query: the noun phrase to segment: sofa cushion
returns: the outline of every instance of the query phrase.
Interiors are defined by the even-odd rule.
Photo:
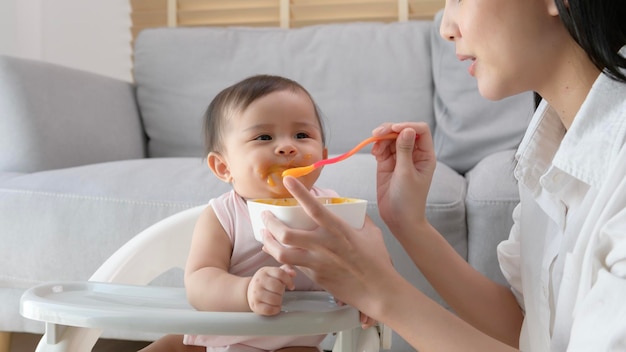
[[[0,144],[0,171],[29,172],[101,162],[144,157],[144,136],[135,101],[133,88],[130,83],[94,74],[43,62],[0,56]]]
[[[475,268],[497,282],[506,283],[498,265],[496,246],[503,240],[507,239],[513,223],[512,214],[514,208],[519,202],[519,194],[513,171],[515,164],[514,157],[515,149],[495,153],[482,160],[466,174],[467,184],[466,210],[468,238],[468,262]]]
[[[200,156],[204,148],[200,128],[203,114],[210,101],[222,89],[246,77],[256,74],[277,74],[296,80],[308,90],[319,105],[326,120],[330,153],[343,153],[370,134],[373,128],[386,121],[421,120],[433,124],[432,83],[429,36],[430,20],[404,23],[355,23],[314,26],[296,29],[264,28],[164,28],[144,30],[137,38],[135,48],[135,75],[138,102],[149,141],[149,153],[151,157],[174,156]]]
[[[438,34],[443,12],[439,12],[436,16],[431,32],[433,77],[435,88],[434,103],[436,126],[433,138],[438,159],[462,174],[474,166],[483,158],[495,152],[515,148],[521,140],[534,111],[534,100],[531,91],[497,101],[490,101],[482,97],[477,88],[477,80],[466,71],[471,61],[460,62],[456,56],[454,43],[445,40]]]
[[[167,216],[193,206],[207,202],[212,194],[228,189],[228,185],[213,177],[205,163],[199,158],[141,159],[106,163],[26,174],[5,180],[0,186],[0,226],[3,236],[3,244],[0,248],[0,258],[11,265],[10,270],[0,271],[0,287],[27,287],[45,280],[87,280],[99,265],[119,247],[140,231]]]

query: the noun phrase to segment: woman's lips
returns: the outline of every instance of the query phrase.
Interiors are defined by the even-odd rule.
[[[471,60],[472,61],[468,68],[468,72],[471,76],[475,76],[476,70],[476,58],[471,56],[457,54],[457,58],[461,61]]]
[[[472,60],[472,62],[468,68],[468,70],[469,74],[473,77],[475,76],[476,66],[476,61],[474,60]]]

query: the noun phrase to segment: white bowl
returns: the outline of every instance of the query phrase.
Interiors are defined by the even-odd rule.
[[[269,198],[265,199],[255,199],[247,201],[248,209],[254,233],[255,239],[261,242],[263,241],[262,229],[265,227],[261,217],[261,213],[266,210],[270,211],[280,220],[290,227],[299,229],[308,230],[314,229],[317,225],[305,212],[294,198]],[[361,228],[364,224],[367,204],[366,200],[352,198],[336,197],[316,197],[320,202],[333,213],[344,220],[354,228]]]

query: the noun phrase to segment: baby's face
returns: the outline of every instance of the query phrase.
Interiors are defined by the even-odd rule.
[[[326,150],[323,144],[321,128],[316,115],[315,108],[309,97],[304,92],[284,90],[271,93],[256,100],[241,113],[231,117],[224,130],[224,151],[223,156],[227,164],[231,182],[236,192],[245,198],[262,198],[291,197],[282,184],[281,172],[287,168],[305,166],[326,158]],[[309,189],[319,176],[321,170],[317,170],[300,179]]]

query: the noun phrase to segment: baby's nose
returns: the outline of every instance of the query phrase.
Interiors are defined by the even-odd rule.
[[[296,148],[293,145],[287,144],[283,145],[282,145],[277,148],[277,153],[281,155],[295,155],[297,152]]]

